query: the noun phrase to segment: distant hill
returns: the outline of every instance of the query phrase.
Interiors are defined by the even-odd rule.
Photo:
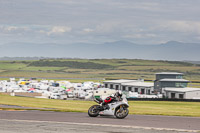
[[[39,44],[31,43],[11,43],[0,45],[0,57],[6,57],[4,56],[11,57],[52,57],[59,58],[63,57],[68,58],[87,58],[91,59],[98,58],[118,58],[139,59],[162,60],[185,60],[200,61],[200,44],[194,43],[184,43],[173,41],[168,42],[163,44],[155,45],[142,45],[136,44],[126,41],[118,41],[116,42],[112,42],[100,44],[74,43],[76,44],[65,44],[43,43]]]
[[[194,64],[200,64],[200,61],[183,61],[186,62]]]

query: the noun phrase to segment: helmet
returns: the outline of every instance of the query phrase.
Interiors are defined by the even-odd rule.
[[[118,97],[122,97],[122,92],[120,90],[116,92],[116,96]]]

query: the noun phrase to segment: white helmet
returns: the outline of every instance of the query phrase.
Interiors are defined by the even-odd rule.
[[[119,95],[121,98],[122,94],[122,91],[120,90],[116,92],[116,96],[118,97]]]

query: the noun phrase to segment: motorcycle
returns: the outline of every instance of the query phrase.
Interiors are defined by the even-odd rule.
[[[123,119],[124,118],[128,115],[129,111],[128,109],[129,105],[127,99],[125,98],[121,98],[117,100],[116,99],[112,102],[103,107],[103,106],[100,105],[101,103],[102,105],[103,100],[100,98],[95,98],[94,101],[98,103],[99,105],[94,105],[92,106],[88,109],[88,115],[91,117],[97,117],[98,115],[103,116],[114,116],[119,119]]]

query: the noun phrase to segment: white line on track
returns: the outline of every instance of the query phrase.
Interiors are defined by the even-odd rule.
[[[153,130],[160,130],[171,131],[186,132],[200,132],[200,130],[192,130],[182,129],[166,128],[162,128],[150,127],[134,126],[118,125],[101,124],[87,123],[81,123],[69,122],[65,122],[49,121],[45,121],[29,120],[23,120],[11,119],[13,120],[9,119],[0,119],[0,120],[5,121],[23,122],[28,122],[41,123],[45,123],[43,122],[48,123],[66,124],[77,125],[93,126],[111,127],[115,127],[128,128],[140,129]]]

